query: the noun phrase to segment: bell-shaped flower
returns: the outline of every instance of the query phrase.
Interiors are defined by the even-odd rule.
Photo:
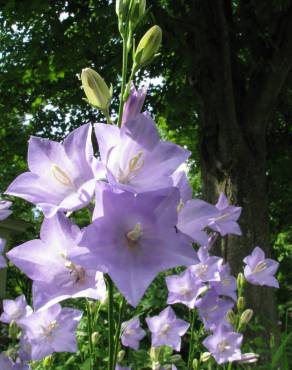
[[[15,362],[9,357],[4,353],[0,353],[0,369],[3,370],[30,370],[31,368],[28,364],[21,362],[19,359]]]
[[[95,125],[95,132],[99,146],[99,150],[102,162],[106,166],[109,183],[117,185],[122,189],[137,193],[155,190],[168,187],[173,185],[173,180],[171,176],[176,169],[187,159],[190,153],[181,147],[170,142],[160,141],[158,132],[154,121],[148,116],[139,113],[135,118],[128,121],[119,129],[117,126],[107,125],[99,123]]]
[[[70,253],[77,255],[83,251],[77,245],[81,237],[81,233],[78,227],[71,222],[64,214],[59,213],[50,219],[45,219],[42,225],[40,235],[40,239],[33,240],[25,243],[11,250],[7,255],[12,262],[29,277],[33,280],[33,297],[34,305],[36,309],[48,307],[56,303],[69,298],[85,297],[104,300],[106,289],[102,274],[93,269],[87,269],[77,265],[70,260]]]
[[[87,267],[106,269],[108,273],[120,291],[131,305],[136,306],[142,297],[146,289],[159,272],[178,266],[192,265],[196,260],[196,253],[193,249],[189,238],[175,230],[177,219],[177,213],[176,209],[179,201],[179,191],[175,188],[166,189],[160,191],[137,194],[113,191],[109,185],[101,191],[96,190],[96,208],[93,223],[84,229],[83,237],[80,243],[90,253],[78,257],[72,261]]]
[[[168,297],[167,302],[168,304],[181,303],[185,305],[190,308],[194,308],[196,302],[199,295],[203,293],[207,288],[202,282],[195,279],[189,268],[180,274],[168,276],[165,278],[168,290]]]
[[[17,322],[16,323],[23,318],[29,316],[32,312],[32,308],[27,304],[26,299],[24,295],[20,295],[14,300],[3,300],[3,312],[0,317],[0,321],[8,324],[13,321]]]
[[[146,318],[147,325],[152,334],[152,347],[169,346],[173,348],[177,351],[180,351],[181,345],[181,337],[185,334],[189,327],[189,323],[183,320],[177,318],[174,312],[171,307],[167,307],[167,308],[160,312],[160,314],[156,316]]]
[[[218,281],[220,280],[220,276],[219,272],[221,264],[222,266],[223,260],[224,259],[214,256],[210,256],[207,249],[203,247],[200,247],[197,254],[200,262],[194,265],[189,268],[197,280],[204,282]]]
[[[279,284],[277,280],[274,276],[278,269],[279,263],[273,260],[274,259],[265,258],[265,254],[263,250],[259,247],[255,247],[251,255],[245,257],[243,261],[247,264],[244,269],[244,275],[247,281],[255,285],[265,286],[264,285],[272,287],[279,288]]]
[[[26,172],[18,176],[7,189],[6,193],[12,195],[20,197],[28,201],[41,207],[46,217],[52,217],[58,210],[63,211],[73,211],[81,208],[87,205],[93,196],[96,180],[104,175],[104,170],[102,165],[94,158],[91,140],[91,126],[87,124],[76,129],[61,143],[37,137],[31,137],[28,150],[28,164],[30,172]]]
[[[78,324],[81,319],[82,315],[81,311],[69,308],[63,308],[58,304],[54,305],[46,310],[37,311],[19,321],[18,324],[24,331],[27,340],[31,346],[31,360],[40,360],[49,355],[55,352],[77,352],[77,344],[75,336],[75,331]]]
[[[125,322],[123,322],[121,328],[122,330],[121,341],[124,346],[127,346],[134,349],[134,350],[138,350],[140,340],[145,336],[145,332],[140,326],[140,322],[139,318],[135,318]]]
[[[218,281],[212,281],[210,282],[210,286],[215,290],[218,295],[221,295],[229,297],[233,299],[233,300],[237,300],[237,293],[236,295],[237,286],[236,279],[230,273],[230,267],[228,263],[219,266],[219,274],[220,280]]]
[[[218,326],[212,335],[208,336],[203,342],[203,344],[208,350],[212,355],[218,364],[223,364],[223,363],[236,361],[241,359],[241,352],[240,348],[242,343],[243,338],[242,334],[230,331],[229,329],[222,325],[218,325]]]
[[[209,221],[208,226],[213,230],[219,232],[222,237],[228,234],[241,235],[241,230],[237,222],[240,216],[242,208],[229,205],[229,203],[225,195],[221,193],[218,200],[217,204],[215,206],[217,211],[217,215],[213,216]]]
[[[12,203],[13,202],[2,200],[0,200],[0,221],[1,221],[7,218],[12,212],[9,208],[11,207]]]
[[[214,330],[218,325],[224,323],[227,327],[229,325],[225,317],[227,313],[234,305],[233,301],[223,299],[218,296],[214,289],[210,289],[204,296],[197,301],[196,306],[198,309],[199,315],[204,324],[206,330],[211,329],[209,330]]]
[[[134,85],[132,85],[131,88],[130,94],[124,106],[122,120],[122,124],[123,124],[133,119],[140,114],[143,106],[146,95],[146,88],[141,88],[143,89],[136,90]]]
[[[7,265],[5,257],[3,256],[2,255],[4,251],[6,243],[6,240],[1,238],[0,239],[0,269],[3,268],[5,268]]]

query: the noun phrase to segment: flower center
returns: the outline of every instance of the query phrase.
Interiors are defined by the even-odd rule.
[[[46,337],[50,337],[52,334],[53,330],[57,328],[58,326],[58,324],[56,320],[54,320],[46,327],[42,327],[43,331],[43,333]]]
[[[144,165],[143,152],[139,151],[136,155],[131,158],[129,162],[127,171],[125,172],[120,169],[119,168],[119,172],[118,179],[119,183],[126,184],[130,181],[132,177],[136,176],[139,171],[141,170]]]
[[[230,349],[231,348],[227,340],[225,340],[221,341],[220,343],[218,343],[217,347],[217,351],[220,352],[224,352]]]
[[[168,332],[170,328],[170,325],[166,323],[166,325],[165,323],[161,329],[160,334],[162,335],[166,335]]]
[[[69,176],[59,167],[55,164],[54,163],[51,167],[51,171],[54,178],[60,183],[66,186],[73,186],[73,184]]]
[[[209,218],[209,221],[212,222],[224,221],[226,219],[230,216],[230,213],[225,213],[220,216],[212,218]]]
[[[134,229],[126,233],[126,237],[128,242],[129,247],[133,247],[137,245],[138,241],[142,235],[143,234],[141,226],[141,223],[137,223],[134,228]]]
[[[83,283],[85,279],[85,274],[86,276],[85,270],[83,267],[76,265],[71,261],[67,259],[67,255],[66,252],[62,251],[61,250],[60,254],[64,259],[65,260],[64,264],[66,268],[70,270],[70,275],[74,283]]]
[[[253,271],[253,273],[258,273],[264,271],[267,267],[267,263],[264,261],[260,261],[262,262],[259,262],[256,266]]]
[[[230,286],[231,284],[231,283],[230,279],[225,278],[227,279],[222,280],[222,284],[226,286]]]
[[[136,331],[133,329],[126,329],[124,332],[125,335],[131,336],[135,335]]]
[[[208,265],[206,264],[200,264],[200,266],[198,266],[196,270],[196,274],[198,277],[202,277],[208,270]]]

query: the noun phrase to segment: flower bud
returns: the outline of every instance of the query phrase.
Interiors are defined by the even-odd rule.
[[[201,354],[200,359],[201,362],[205,362],[209,360],[211,356],[211,353],[209,352],[205,352]]]
[[[233,310],[228,310],[227,315],[226,313],[226,318],[230,324],[234,325],[236,321],[236,316]]]
[[[12,320],[9,325],[9,337],[12,339],[16,339],[18,332],[18,328],[16,322],[13,320]]]
[[[130,20],[133,24],[135,26],[143,16],[145,12],[146,6],[146,0],[134,0],[131,2],[130,15]]]
[[[243,274],[243,273],[240,272],[237,277],[237,287],[240,292],[244,286],[245,282],[245,278]]]
[[[194,359],[192,363],[193,370],[198,370],[199,368],[199,363],[198,359]]]
[[[91,340],[93,345],[95,345],[99,342],[100,336],[101,335],[97,332],[93,332],[91,336]]]
[[[46,357],[43,359],[43,365],[46,369],[46,367],[49,368],[50,368],[53,362],[53,358],[52,355],[50,355]]]
[[[117,361],[118,363],[122,362],[125,356],[125,350],[120,350],[117,355]]]
[[[150,63],[154,58],[160,47],[162,38],[162,31],[160,27],[156,25],[155,25],[147,31],[138,44],[134,57],[135,64],[141,67],[146,65]]]
[[[122,15],[127,13],[127,9],[129,4],[129,0],[116,0],[116,8],[115,6],[117,16],[119,17],[122,16]]]
[[[150,350],[150,357],[153,362],[158,360],[160,351],[160,347],[151,347]]]
[[[243,297],[239,297],[237,301],[237,307],[238,311],[242,311],[244,309],[245,305],[245,298]]]
[[[90,68],[86,68],[82,70],[81,77],[82,84],[85,93],[87,97],[88,103],[98,108],[103,111],[107,110],[109,106],[111,100],[112,94],[112,89],[109,89],[104,80],[97,72]]]
[[[242,314],[240,318],[239,325],[239,326],[247,324],[251,319],[253,315],[253,310],[251,309],[246,309]]]
[[[182,358],[181,355],[177,354],[173,355],[170,357],[171,362],[174,363],[181,361]]]
[[[244,353],[246,354],[242,354],[240,360],[237,360],[236,362],[241,364],[242,363],[253,363],[257,362],[260,356],[258,354],[252,353]]]

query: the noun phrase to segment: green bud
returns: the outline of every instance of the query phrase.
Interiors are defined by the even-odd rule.
[[[151,347],[150,350],[150,357],[152,361],[157,361],[159,357],[160,351],[160,347]]]
[[[181,355],[177,354],[173,355],[170,357],[171,362],[176,363],[174,362],[178,362],[182,359]]]
[[[51,366],[53,362],[53,358],[51,355],[46,357],[43,359],[43,365],[46,369],[46,367],[51,367]]]
[[[233,310],[228,310],[227,315],[226,313],[226,318],[230,324],[234,325],[234,324],[236,321],[236,316]]]
[[[238,311],[242,311],[244,309],[245,305],[245,298],[243,297],[239,297],[237,301],[237,307]]]
[[[89,305],[89,310],[90,314],[94,314],[96,310],[97,304],[96,306],[96,302],[92,301],[89,301],[88,307]]]
[[[199,368],[199,363],[198,359],[194,359],[192,363],[193,370],[198,370]]]
[[[242,289],[244,286],[245,282],[245,278],[243,274],[243,273],[240,272],[237,277],[237,286],[238,290],[242,290]]]
[[[111,100],[112,94],[112,88],[108,88],[104,80],[97,72],[90,68],[86,68],[82,70],[81,77],[82,85],[84,89],[85,95],[86,93],[88,103],[98,108],[103,111],[106,111],[108,108]]]
[[[155,25],[147,31],[140,41],[137,47],[134,57],[134,61],[136,65],[142,67],[150,63],[154,58],[160,47],[162,38],[162,31],[159,26]]]
[[[246,324],[250,321],[253,316],[253,310],[251,309],[246,309],[242,314],[240,318],[239,325],[240,326]]]
[[[117,357],[117,361],[118,363],[122,362],[125,356],[125,350],[120,350],[118,353]]]
[[[135,28],[135,26],[143,16],[145,12],[146,6],[146,0],[133,0],[132,2],[131,0],[130,16],[130,20],[133,24]]]
[[[115,8],[117,16],[119,17],[123,15],[123,13],[126,13],[127,6],[129,2],[129,0],[116,0],[116,4]]]
[[[97,332],[93,332],[91,336],[91,340],[93,345],[95,345],[99,342],[100,336],[101,335]]]
[[[207,352],[205,352],[201,354],[200,359],[201,362],[205,362],[209,360],[211,356],[211,353]]]
[[[18,332],[18,328],[16,322],[13,320],[12,320],[9,325],[9,337],[12,339],[16,339],[17,337]]]

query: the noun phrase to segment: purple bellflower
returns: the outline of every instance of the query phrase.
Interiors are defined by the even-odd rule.
[[[196,306],[198,309],[199,315],[204,324],[206,330],[207,329],[214,330],[218,325],[223,323],[227,326],[230,326],[225,317],[227,313],[234,305],[233,301],[223,299],[218,296],[216,292],[211,288],[202,298],[197,301]]]
[[[19,321],[18,324],[24,331],[24,333],[31,346],[31,360],[40,360],[54,352],[77,352],[77,345],[75,335],[76,328],[82,316],[82,312],[78,310],[67,308],[62,309],[60,305],[57,304],[45,310],[35,312]]]
[[[94,270],[90,270],[73,263],[70,258],[70,253],[74,252],[75,256],[82,252],[82,249],[76,246],[81,237],[81,233],[78,227],[71,222],[64,214],[59,213],[50,219],[45,219],[42,225],[40,235],[41,239],[33,240],[25,243],[11,250],[7,255],[11,261],[29,277],[33,280],[33,298],[35,309],[45,308],[68,298],[84,297],[96,299],[104,300],[106,293],[105,283],[102,274]]]
[[[88,255],[81,256],[74,259],[79,265],[106,270],[120,291],[131,305],[136,306],[142,297],[146,289],[159,272],[178,266],[192,265],[196,260],[196,252],[192,249],[190,238],[174,230],[177,222],[177,206],[179,202],[179,192],[177,188],[171,188],[160,191],[136,194],[129,192],[114,192],[108,187],[101,192],[100,199],[96,201],[96,208],[102,210],[93,214],[102,216],[94,219],[92,224],[85,228],[80,245],[89,251]]]
[[[180,351],[181,345],[181,337],[185,334],[189,327],[189,323],[181,319],[177,319],[175,314],[171,307],[167,307],[167,308],[160,312],[160,314],[156,316],[147,318],[146,319],[147,324],[152,334],[152,347],[157,347],[166,345],[171,347],[175,349],[176,351]]]
[[[148,89],[144,88],[136,90],[134,84],[132,84],[130,94],[124,106],[123,114],[122,119],[122,124],[123,124],[133,119],[139,114],[140,114],[143,106],[147,90]]]
[[[3,268],[5,268],[7,265],[5,257],[3,256],[2,255],[4,251],[6,243],[6,240],[1,238],[0,239],[0,269]]]
[[[3,370],[29,370],[32,368],[27,364],[23,363],[20,361],[13,362],[11,358],[6,355],[4,352],[0,353],[0,369]]]
[[[215,290],[218,295],[221,295],[229,297],[236,301],[237,299],[237,293],[236,295],[237,286],[236,279],[230,273],[230,267],[228,263],[227,264],[221,265],[219,267],[219,272],[220,280],[218,281],[212,281],[210,282],[210,286]]]
[[[0,221],[1,221],[7,218],[12,212],[9,208],[11,207],[12,203],[13,202],[2,200],[0,200]]]
[[[168,142],[160,141],[158,132],[154,121],[148,116],[140,114],[133,119],[125,123],[120,129],[116,126],[108,125],[99,123],[95,125],[95,131],[99,146],[99,150],[102,163],[107,167],[107,176],[109,183],[117,185],[119,188],[133,192],[138,193],[160,189],[172,186],[173,182],[171,176],[176,169],[188,158],[190,152],[175,144]]]
[[[189,268],[194,276],[195,276],[195,278],[202,282],[220,281],[220,278],[219,270],[224,260],[220,258],[215,256],[210,256],[207,249],[203,247],[200,247],[197,254],[200,261],[200,262],[194,265]]]
[[[8,324],[12,321],[15,321],[16,323],[23,318],[29,316],[32,312],[32,308],[28,305],[27,304],[26,299],[24,295],[20,295],[14,300],[3,300],[3,312],[0,317],[0,321]]]
[[[279,284],[277,280],[274,276],[280,264],[272,259],[266,259],[264,251],[259,247],[255,247],[251,255],[245,257],[243,261],[247,264],[244,269],[244,275],[247,281],[253,284],[262,286],[264,285],[272,287],[279,288]]]
[[[6,192],[8,194],[20,197],[41,207],[46,217],[52,217],[58,210],[63,211],[73,211],[81,208],[88,204],[93,196],[96,180],[102,177],[105,173],[102,165],[94,158],[91,140],[91,126],[87,124],[76,129],[61,143],[37,137],[31,137],[28,150],[28,164],[30,172],[26,172],[17,177],[8,188]]]
[[[212,230],[219,232],[222,237],[228,234],[241,235],[241,230],[237,222],[240,216],[242,208],[229,205],[228,201],[225,195],[221,193],[218,200],[217,204],[214,206],[217,211],[217,215],[210,218],[208,225]]]
[[[227,328],[225,326],[219,325],[216,329],[213,334],[207,337],[203,342],[203,344],[213,356],[218,364],[222,364],[223,363],[236,361],[241,359],[241,352],[240,348],[243,338],[241,334],[231,331]]]
[[[134,349],[134,350],[138,350],[139,346],[139,341],[145,336],[145,332],[140,326],[140,322],[139,318],[135,318],[126,322],[122,323],[122,330],[121,341],[124,346],[127,346]]]
[[[117,364],[115,368],[115,370],[131,370],[131,368],[129,367],[122,367],[121,365]]]
[[[168,297],[167,302],[168,304],[181,303],[188,307],[193,309],[197,300],[198,296],[204,292],[208,288],[203,283],[194,278],[193,274],[191,272],[189,268],[178,275],[166,276],[166,282],[168,290]]]
[[[179,169],[178,170],[174,172],[172,176],[173,182],[173,186],[177,187],[179,189],[180,193],[180,202],[178,211],[182,208],[188,200],[192,199],[192,189],[185,172]]]

